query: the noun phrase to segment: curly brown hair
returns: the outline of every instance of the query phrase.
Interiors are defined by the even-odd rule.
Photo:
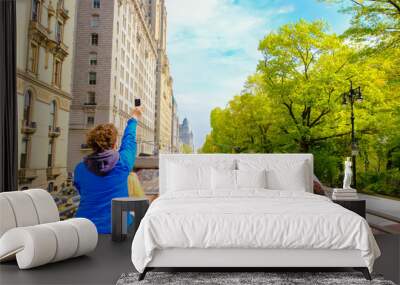
[[[101,124],[90,130],[87,134],[87,143],[89,147],[93,149],[94,152],[100,152],[112,149],[116,143],[118,132],[116,127],[113,124],[110,123],[106,124]]]

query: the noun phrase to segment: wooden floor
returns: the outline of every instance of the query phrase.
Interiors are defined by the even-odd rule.
[[[23,284],[115,284],[119,277],[122,273],[134,271],[130,256],[131,240],[127,240],[123,242],[119,243],[112,242],[109,235],[100,235],[98,245],[95,251],[88,255],[28,270],[19,270],[15,262],[11,262],[0,264],[0,285]],[[392,280],[399,285],[400,279],[400,236],[388,235],[377,235],[376,238],[382,253],[382,257],[377,260],[375,264],[375,272],[383,274],[386,279]]]

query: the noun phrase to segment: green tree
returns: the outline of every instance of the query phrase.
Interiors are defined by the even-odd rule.
[[[350,37],[365,46],[382,49],[391,48],[396,48],[400,47],[400,0],[321,0],[327,2],[341,3],[342,7],[341,11],[352,15],[351,24],[350,28],[345,32],[345,36]]]
[[[259,63],[256,76],[249,79],[249,87],[254,86],[269,97],[276,117],[281,116],[279,132],[295,144],[294,151],[309,152],[311,146],[333,138],[349,135],[348,115],[341,105],[341,94],[348,90],[349,78],[357,85],[369,86],[375,75],[375,70],[357,61],[356,51],[344,43],[340,37],[334,34],[328,34],[326,25],[320,21],[309,23],[301,19],[299,22],[282,26],[276,33],[270,33],[260,42],[259,49],[264,54],[264,60]],[[360,133],[370,132],[371,128],[366,125],[359,129]]]
[[[355,105],[356,125],[356,134],[359,144],[361,161],[357,168],[364,171],[363,181],[376,181],[375,189],[382,187],[377,185],[392,185],[387,187],[389,193],[396,193],[396,186],[399,181],[400,141],[400,113],[399,108],[400,96],[400,53],[398,49],[386,50],[366,56],[356,47],[340,36],[328,33],[326,24],[320,21],[309,23],[303,20],[296,23],[282,26],[278,31],[268,34],[260,43],[259,48],[265,59],[259,62],[256,73],[249,77],[241,95],[235,96],[228,104],[226,108],[216,108],[211,113],[211,131],[203,145],[202,152],[223,152],[227,153],[246,152],[312,152],[315,157],[315,173],[322,181],[331,186],[341,185],[343,157],[350,156],[350,110],[342,106],[342,93],[348,91],[350,78],[355,86],[360,86],[364,97],[364,102]],[[387,174],[382,174],[378,183],[377,176],[368,174],[392,168],[396,169]]]
[[[211,120],[212,133],[207,138],[205,147],[212,145],[208,150],[212,152],[226,152],[230,153],[247,152],[271,152],[272,150],[268,136],[268,132],[271,125],[271,121],[268,115],[270,112],[267,96],[259,96],[247,93],[239,96],[235,96],[229,103],[227,108],[223,109],[219,108],[214,109],[211,113]]]

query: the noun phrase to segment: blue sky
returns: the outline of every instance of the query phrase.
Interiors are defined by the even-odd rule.
[[[339,7],[335,5],[330,5],[314,0],[166,0],[168,19],[167,31],[168,35],[167,47],[174,84],[174,92],[178,105],[180,120],[187,117],[193,129],[197,148],[203,144],[205,137],[210,131],[210,111],[216,107],[224,107],[231,98],[240,92],[247,76],[254,72],[258,61],[262,57],[257,50],[260,39],[283,24],[296,21],[301,18],[309,20],[323,19],[329,24],[333,32],[340,33],[345,30],[349,22],[349,17],[338,12]]]

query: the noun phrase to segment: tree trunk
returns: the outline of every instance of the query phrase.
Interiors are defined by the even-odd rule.
[[[307,140],[302,138],[299,143],[300,148],[300,152],[303,153],[308,153],[310,148],[310,142]]]

